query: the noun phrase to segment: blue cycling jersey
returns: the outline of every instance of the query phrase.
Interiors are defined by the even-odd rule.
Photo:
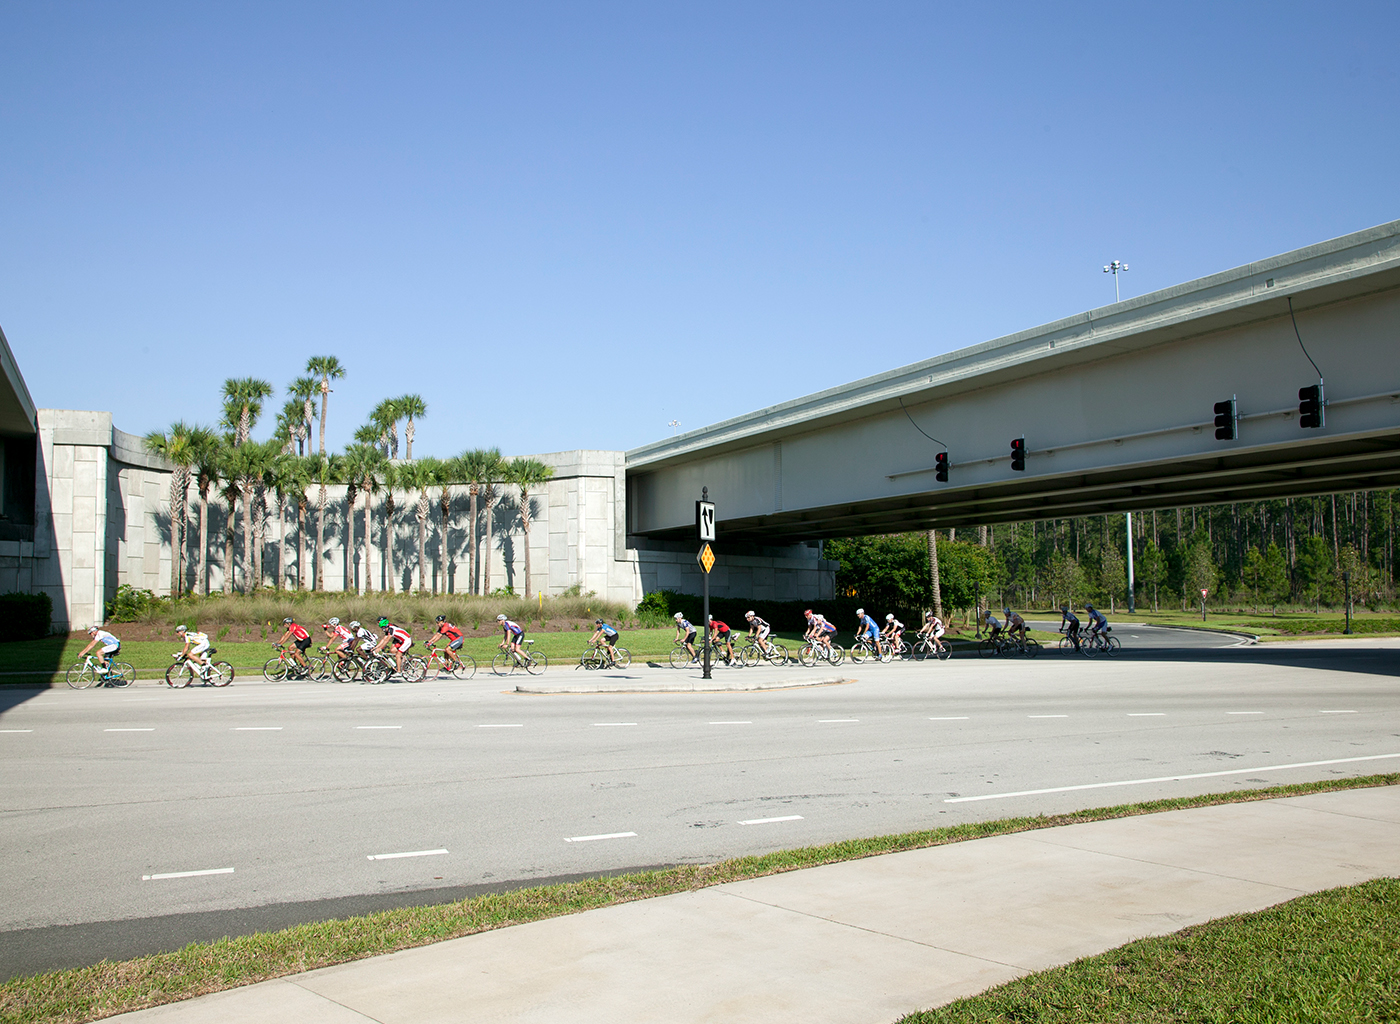
[[[865,614],[860,621],[860,632],[865,633],[871,633],[878,634],[879,628],[871,616]]]
[[[604,636],[611,638],[619,635],[617,630],[609,625],[603,624],[597,628],[602,632]]]

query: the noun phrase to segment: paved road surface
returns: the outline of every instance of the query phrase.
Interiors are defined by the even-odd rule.
[[[325,684],[238,684],[225,690],[43,691],[0,714],[1,856],[7,865],[0,916],[0,973],[158,948],[181,941],[545,879],[725,857],[973,820],[1391,770],[1400,764],[1400,708],[1395,699],[1397,645],[1373,641],[1242,648],[1218,634],[1186,634],[1189,647],[1144,649],[1150,634],[1120,626],[1125,643],[1145,642],[1134,657],[1092,660],[1048,654],[1038,659],[861,666],[847,685],[751,693],[533,696],[508,693],[497,678],[372,687]],[[742,670],[746,677],[790,677],[793,670]],[[671,675],[671,670],[638,669],[633,676]]]

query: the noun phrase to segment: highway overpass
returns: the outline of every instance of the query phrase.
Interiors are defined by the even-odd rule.
[[[626,455],[628,544],[640,547],[692,537],[695,501],[705,485],[718,505],[721,540],[775,545],[829,537],[1151,509],[1400,486],[1400,220],[930,359],[634,449]],[[1298,391],[1325,379],[1325,424],[1316,430],[1299,427]],[[1213,406],[1238,396],[1237,440],[1216,440]],[[1025,471],[1011,470],[1011,440],[1023,436],[1026,448]],[[946,449],[950,464],[947,483],[935,479],[935,457]]]

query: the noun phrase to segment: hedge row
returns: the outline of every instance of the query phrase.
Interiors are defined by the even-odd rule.
[[[52,599],[47,593],[34,594],[13,592],[0,595],[0,642],[26,641],[44,638],[49,635],[52,616]]]

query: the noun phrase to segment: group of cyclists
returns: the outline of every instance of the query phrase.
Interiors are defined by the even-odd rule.
[[[882,629],[862,608],[856,612],[858,622],[857,639],[869,639],[872,649],[879,650],[882,644],[893,650],[898,650],[906,625],[889,612]],[[837,627],[821,614],[807,608],[803,613],[807,624],[803,637],[804,641],[819,645],[830,651]],[[727,660],[734,660],[733,636],[735,631],[726,623],[711,616],[708,622],[711,646],[721,651]],[[771,625],[750,609],[745,614],[749,638],[766,657],[770,652]],[[699,657],[695,645],[698,629],[680,611],[673,615],[676,628],[675,641],[684,645],[692,658]],[[925,622],[916,634],[921,638],[928,638],[940,652],[945,648],[941,640],[945,630],[944,623],[930,610],[925,615]]]
[[[1087,633],[1081,637],[1081,621],[1071,610],[1068,603],[1063,603],[1060,608],[1063,617],[1058,631],[1065,634],[1076,648],[1084,641],[1094,642],[1099,635],[1108,633],[1111,629],[1106,617],[1094,605],[1086,603],[1085,608],[1089,618]],[[983,615],[981,622],[989,631],[988,638],[993,640],[1004,634],[1009,637],[1018,637],[1023,643],[1026,639],[1028,627],[1023,617],[1008,607],[1004,607],[1005,622],[999,621],[989,608]]]

